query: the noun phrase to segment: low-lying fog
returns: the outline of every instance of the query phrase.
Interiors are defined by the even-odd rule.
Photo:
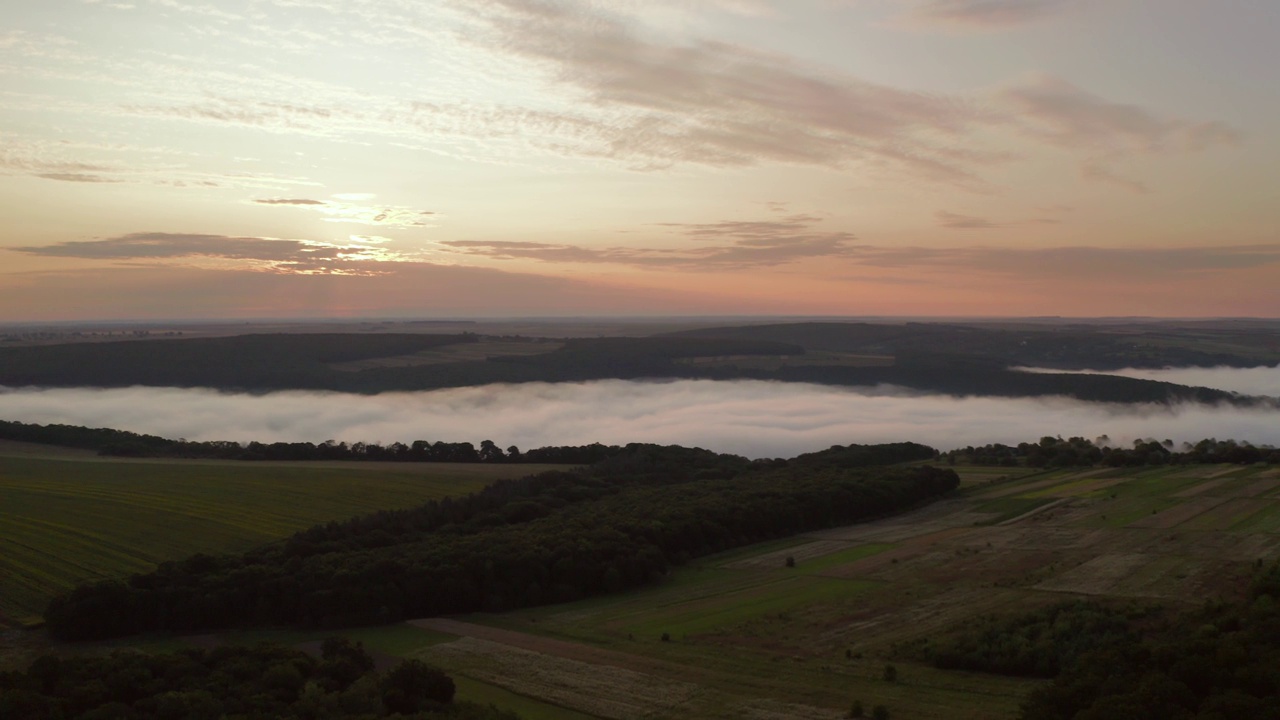
[[[1084,374],[1105,374],[1160,381],[1192,386],[1207,387],[1250,395],[1280,396],[1280,366],[1272,367],[1263,366],[1252,368],[1236,368],[1224,367],[1202,368],[1127,369],[1112,371],[1068,371],[1033,368],[1019,368],[1029,372]]]
[[[147,388],[109,389],[0,389],[0,419],[116,428],[188,440],[397,442],[493,440],[503,447],[642,442],[696,446],[754,457],[788,457],[838,444],[914,441],[944,449],[997,442],[1012,444],[1049,435],[1095,437],[1105,434],[1119,444],[1140,437],[1192,442],[1206,437],[1229,438],[1260,444],[1280,444],[1280,411],[1187,405],[1177,407],[1092,404],[1060,398],[1037,400],[924,396],[893,388],[839,388],[795,383],[684,381],[662,382],[601,381],[591,383],[504,385],[370,396],[331,393],[281,392],[262,395],[233,394],[201,389]]]

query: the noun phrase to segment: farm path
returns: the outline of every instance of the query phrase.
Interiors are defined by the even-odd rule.
[[[696,710],[691,706],[709,701],[718,706],[731,705],[736,709],[734,716],[767,718],[784,717],[799,720],[834,720],[842,714],[829,709],[797,704],[782,704],[766,698],[707,694],[706,687],[739,685],[731,674],[704,667],[656,659],[508,629],[498,628],[445,618],[427,618],[407,621],[409,625],[431,631],[460,636],[462,640],[435,647],[435,651],[449,654],[452,645],[464,656],[484,649],[465,645],[478,641],[492,650],[504,645],[508,650],[497,655],[514,655],[517,662],[503,672],[480,673],[476,677],[518,693],[536,695],[516,674],[541,664],[535,659],[539,655],[572,664],[556,677],[562,697],[548,699],[600,717],[618,720],[633,717],[687,717]],[[606,698],[609,693],[593,684],[607,677],[615,677],[621,685],[633,686],[632,693],[613,688],[618,697]],[[611,708],[616,702],[645,708],[644,712]],[[654,705],[654,692],[671,695],[666,701]],[[582,704],[584,699],[593,695],[602,702]],[[777,707],[785,707],[785,714],[776,714]]]

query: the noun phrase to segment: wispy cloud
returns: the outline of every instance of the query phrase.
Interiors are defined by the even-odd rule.
[[[934,213],[939,225],[946,228],[959,230],[990,229],[999,228],[1003,226],[985,218],[955,213],[947,211],[939,211]]]
[[[220,235],[148,232],[88,241],[70,241],[44,246],[15,247],[14,251],[33,255],[102,260],[163,260],[200,258],[235,262],[227,267],[295,274],[377,274],[376,263],[410,261],[409,257],[378,246],[383,239],[373,242],[356,241],[346,244],[260,237],[240,237]]]
[[[700,312],[724,314],[741,311],[731,300],[686,290],[654,290],[578,279],[429,262],[384,263],[376,266],[380,274],[359,272],[329,273],[265,272],[252,270],[260,261],[226,261],[206,264],[183,259],[166,262],[159,259],[113,267],[0,275],[0,318],[7,321],[117,319],[334,317],[365,316],[451,317],[485,315],[582,315],[640,312],[658,314],[687,312],[695,308]],[[280,252],[272,248],[266,253],[276,257]]]
[[[899,23],[908,27],[965,31],[970,30],[988,31],[1006,29],[1036,22],[1055,16],[1081,4],[1080,0],[912,0],[913,5],[897,19]]]
[[[1040,74],[1004,88],[996,96],[1012,107],[1025,130],[1055,145],[1074,149],[1081,148],[1118,152],[1196,151],[1218,145],[1231,145],[1240,141],[1239,133],[1222,122],[1194,122],[1173,118],[1165,118],[1137,105],[1111,101],[1093,94],[1061,78]]]
[[[665,248],[616,246],[607,248],[591,248],[573,245],[516,241],[445,241],[440,244],[462,253],[502,260],[528,259],[552,263],[603,263],[645,268],[659,268],[683,270],[732,270],[783,265],[806,259],[848,255],[855,236],[846,232],[824,232],[815,227],[822,219],[807,215],[794,215],[774,220],[752,221],[729,221],[702,224],[666,223],[657,225],[677,232],[690,240],[715,244],[687,247]]]
[[[55,60],[15,65],[46,79],[120,87],[119,102],[94,105],[56,97],[67,113],[240,128],[358,146],[375,139],[407,148],[488,163],[537,163],[551,156],[593,159],[649,172],[687,165],[738,167],[776,163],[820,166],[988,189],[983,177],[992,167],[1016,161],[1018,156],[991,143],[991,131],[1013,128],[1029,139],[1071,149],[1085,159],[1106,158],[1106,170],[1124,154],[1188,152],[1235,142],[1238,134],[1225,124],[1166,118],[1136,105],[1105,100],[1062,80],[1041,76],[992,92],[937,94],[916,92],[700,34],[702,25],[684,32],[657,32],[651,21],[656,4],[629,0],[449,0],[439,3],[336,3],[329,0],[289,0],[244,11],[249,27],[217,36],[217,42],[274,41],[297,30],[281,13],[306,11],[326,20],[308,26],[324,39],[299,38],[299,53],[337,42],[358,61],[375,47],[448,47],[430,63],[450,63],[446,88],[355,87],[329,78],[308,76],[295,66],[224,62],[204,56],[152,52],[103,57],[73,44],[41,50],[44,43],[24,34],[8,36],[8,53],[57,52]],[[910,15],[967,27],[1010,25],[1053,15],[1072,5],[1062,0],[930,0],[911,4]],[[754,0],[723,0],[714,7],[750,18],[777,11],[780,5]],[[213,5],[164,0],[171,15],[207,16],[211,27],[235,24],[207,12]],[[78,172],[109,179],[145,180],[149,175],[52,168],[37,171],[57,177]],[[704,13],[707,3],[663,0],[661,8]],[[520,92],[509,92],[502,75],[518,67]],[[31,108],[48,107],[49,97],[29,98]],[[299,175],[315,169],[299,161]]]
[[[645,37],[619,18],[585,4],[540,2],[536,0],[488,0],[467,4],[482,32],[476,41],[487,47],[542,65],[558,85],[601,113],[608,110],[609,120],[594,129],[600,136],[588,152],[643,167],[658,168],[687,162],[723,166],[747,165],[765,161],[834,165],[856,162],[888,164],[932,177],[961,182],[970,175],[947,152],[978,114],[957,99],[911,92],[854,78],[831,75],[788,58],[708,39],[679,43]]]
[[[52,173],[38,173],[34,175],[39,178],[69,182],[100,183],[117,183],[123,181],[117,178],[110,178],[100,175],[86,173],[64,172],[54,172]]]
[[[54,181],[86,183],[128,183],[180,187],[233,187],[257,190],[276,190],[317,184],[303,178],[256,172],[236,172],[190,168],[194,154],[169,147],[86,141],[57,140],[0,132],[0,174],[29,176]]]
[[[297,198],[271,198],[267,199],[254,199],[254,204],[269,205],[300,206],[322,206],[326,205],[325,201]]]
[[[1242,140],[1240,133],[1225,123],[1214,121],[1197,122],[1162,116],[1138,105],[1111,101],[1093,94],[1061,78],[1040,74],[1006,87],[996,94],[996,100],[1010,108],[1009,121],[1023,134],[1059,147],[1089,154],[1081,167],[1082,178],[1111,183],[1136,192],[1147,192],[1146,186],[1139,181],[1126,178],[1111,168],[1112,164],[1132,155],[1199,152],[1216,146],[1234,146]]]
[[[1209,272],[1241,270],[1280,265],[1280,243],[1236,246],[1161,247],[1127,248],[1077,246],[1073,247],[1023,248],[980,246],[959,248],[889,247],[858,246],[850,255],[855,262],[876,267],[912,270],[952,268],[1012,277],[1046,279],[1082,279],[1117,278],[1169,280]]]
[[[825,258],[848,267],[861,266],[905,273],[948,273],[962,270],[967,276],[993,276],[1044,280],[1127,279],[1170,281],[1200,274],[1280,266],[1280,244],[1224,246],[1122,248],[1086,246],[1024,248],[1001,246],[975,246],[948,248],[857,244],[852,234],[792,230],[785,221],[772,229],[765,223],[724,223],[701,225],[674,225],[690,238],[728,239],[732,242],[702,247],[656,249],[632,246],[597,248],[566,244],[517,241],[447,241],[440,244],[457,252],[497,260],[530,260],[558,264],[610,264],[637,268],[698,271],[766,269],[813,258]],[[978,229],[1006,227],[980,218],[958,217],[952,220],[954,229]]]

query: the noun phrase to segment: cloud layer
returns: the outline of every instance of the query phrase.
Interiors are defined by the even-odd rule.
[[[850,389],[783,383],[683,381],[660,383],[609,381],[580,384],[538,384],[476,387],[419,393],[394,393],[375,396],[290,392],[253,396],[196,389],[138,388],[111,390],[69,389],[21,389],[0,393],[0,418],[30,422],[104,426],[195,440],[325,441],[407,442],[419,439],[474,442],[488,439],[525,448],[564,444],[648,442],[681,444],[756,457],[788,457],[838,444],[916,441],[944,449],[994,442],[1015,443],[1050,435],[1095,437],[1104,433],[1117,442],[1149,437],[1191,442],[1205,437],[1230,438],[1262,444],[1280,444],[1276,411],[1190,406],[1175,408],[1091,404],[1067,400],[958,399],[912,395],[892,388]]]
[[[1080,0],[917,0],[913,6],[899,18],[907,26],[953,30],[1001,30],[1043,20],[1068,10],[1073,4],[1078,5]]]
[[[811,258],[845,256],[851,253],[850,243],[856,239],[851,233],[826,231],[816,228],[822,218],[806,215],[792,215],[772,220],[748,221],[728,221],[700,224],[663,223],[658,226],[675,231],[690,241],[709,244],[672,248],[614,246],[606,248],[592,248],[563,244],[517,241],[445,241],[440,244],[461,253],[503,260],[530,259],[544,262],[573,263],[605,263],[638,267],[701,270],[719,270],[774,266]]]
[[[163,260],[199,258],[235,262],[233,267],[294,274],[370,274],[378,272],[374,263],[407,261],[407,257],[376,246],[381,239],[352,236],[352,243],[344,245],[304,240],[198,234],[152,232],[131,234],[98,240],[63,242],[48,246],[11,248],[18,252],[41,256],[107,260]]]

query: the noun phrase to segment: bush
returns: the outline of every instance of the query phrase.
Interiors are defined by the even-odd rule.
[[[408,660],[403,662],[386,675],[381,684],[384,704],[393,713],[411,714],[428,709],[437,704],[447,704],[452,702],[455,692],[455,684],[450,677],[438,669],[417,660]]]

